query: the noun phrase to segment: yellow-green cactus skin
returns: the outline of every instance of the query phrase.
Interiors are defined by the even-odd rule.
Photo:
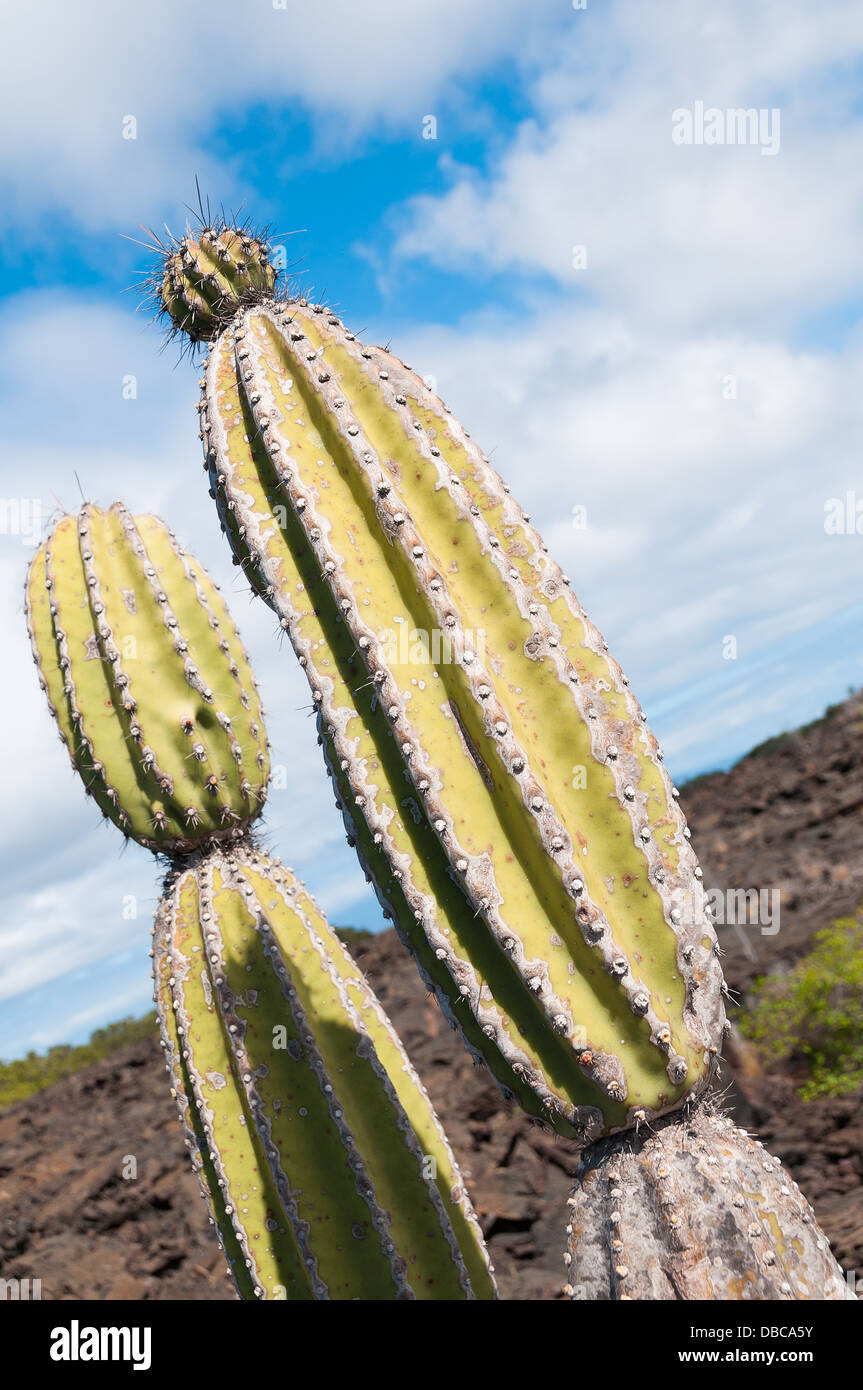
[[[156,993],[166,1059],[192,1156],[240,1296],[249,1299],[406,1299],[451,1300],[495,1298],[495,1286],[481,1232],[446,1137],[392,1026],[355,964],[293,872],[245,845],[198,855],[168,881],[153,931]]]
[[[154,852],[170,855],[238,837],[261,810],[269,776],[268,745],[260,700],[246,653],[218,589],[199,563],[181,548],[167,526],[153,515],[134,518],[121,503],[104,510],[87,503],[77,516],[63,516],[34,557],[27,576],[26,607],[33,654],[50,707],[73,764],[102,813],[129,836]]]
[[[278,617],[309,677],[325,755],[349,833],[383,903],[447,1014],[508,1093],[563,1134],[585,1142],[674,1109],[701,1092],[709,1080],[725,1026],[716,934],[698,902],[700,871],[659,749],[619,667],[530,522],[479,449],[424,382],[391,353],[364,345],[323,305],[272,300],[244,308],[210,346],[202,378],[201,430],[211,490],[238,564]]]

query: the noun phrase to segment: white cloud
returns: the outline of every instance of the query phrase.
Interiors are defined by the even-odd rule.
[[[863,539],[824,532],[824,503],[860,486],[862,338],[858,309],[863,278],[858,236],[863,206],[863,135],[858,86],[863,44],[863,9],[835,0],[814,10],[802,0],[753,6],[744,0],[708,7],[677,0],[650,9],[629,1],[576,14],[570,41],[557,44],[530,92],[534,111],[482,171],[446,164],[447,192],[410,199],[389,216],[397,238],[388,272],[395,283],[406,260],[470,274],[510,304],[447,328],[416,325],[395,342],[440,388],[529,509],[642,696],[690,771],[734,752],[768,720],[804,718],[860,667],[850,652],[837,653],[842,617],[861,593]],[[707,106],[780,109],[782,141],[774,157],[747,146],[678,146],[672,142],[672,111],[700,101]],[[722,659],[725,636],[738,639],[737,661]],[[588,528],[574,530],[572,508],[586,507]],[[588,266],[573,268],[572,248],[584,245]],[[556,296],[525,287],[552,281]]]
[[[6,136],[0,156],[0,173],[7,185],[5,219],[58,208],[88,230],[104,232],[106,224],[129,229],[141,215],[151,218],[177,202],[165,189],[191,197],[194,174],[229,200],[244,188],[244,170],[207,149],[213,124],[256,107],[262,120],[284,109],[301,117],[308,109],[332,146],[369,131],[414,130],[419,141],[422,119],[446,93],[457,100],[460,83],[504,55],[537,45],[547,21],[526,25],[520,0],[438,0],[432,5],[394,5],[391,0],[332,0],[316,5],[246,0],[154,0],[142,8],[128,0],[89,0],[85,6],[45,0],[41,4],[16,6],[4,16],[0,79]],[[137,122],[136,139],[123,139],[123,121],[130,116]]]
[[[710,334],[647,333],[612,312],[579,313],[575,332],[570,307],[559,304],[437,328],[417,326],[397,334],[393,346],[423,374],[432,374],[445,401],[482,444],[571,577],[573,586],[625,669],[670,752],[679,749],[685,774],[738,752],[770,730],[769,695],[775,683],[785,720],[811,718],[844,680],[829,643],[843,648],[838,615],[863,594],[863,537],[825,532],[825,502],[855,489],[862,505],[858,444],[863,430],[863,338],[840,352],[795,349],[781,340]],[[781,646],[805,633],[813,655],[784,672]],[[764,652],[776,666],[760,670],[752,699],[747,685]],[[737,659],[723,657],[724,637],[737,638]],[[737,376],[737,399],[723,396],[728,373]],[[713,710],[709,737],[702,724],[702,701]],[[585,507],[587,526],[574,527],[574,507]],[[848,681],[861,671],[844,648]]]
[[[68,876],[58,872],[50,841],[45,841],[41,858],[32,858],[27,875],[31,886],[6,897],[4,927],[0,936],[0,998],[4,1000],[66,975],[130,945],[143,946],[142,961],[146,958],[150,925],[157,895],[157,866],[140,855],[118,861],[119,843],[113,843],[113,854],[91,834],[76,837],[80,863],[86,853],[88,868]]]
[[[415,197],[396,220],[400,257],[422,257],[449,271],[456,265],[481,276],[493,271],[542,272],[589,302],[638,315],[652,325],[696,326],[790,325],[816,306],[863,282],[858,233],[863,209],[863,128],[857,99],[859,62],[863,54],[863,9],[836,0],[813,9],[802,0],[754,7],[744,0],[706,9],[687,0],[673,0],[646,13],[640,3],[617,4],[608,14],[586,11],[550,60],[535,92],[539,114],[525,123],[486,174],[454,168],[448,193]],[[774,158],[751,146],[678,146],[672,142],[672,112],[699,100],[716,107],[779,108],[781,143]],[[586,250],[586,269],[573,269],[573,247]]]

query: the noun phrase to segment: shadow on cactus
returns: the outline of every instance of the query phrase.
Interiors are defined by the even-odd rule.
[[[863,907],[852,917],[841,919],[815,936],[812,950],[786,974],[762,977],[755,981],[748,1009],[741,1015],[741,1031],[753,1041],[767,1063],[789,1060],[798,1071],[799,1093],[804,1100],[847,1094],[863,1084]]]
[[[52,713],[86,790],[122,832],[168,860],[169,868],[155,920],[152,956],[163,1047],[192,1159],[240,1297],[250,1299],[493,1299],[495,1286],[482,1236],[456,1163],[430,1101],[381,1007],[348,953],[293,873],[255,847],[250,830],[263,805],[270,765],[263,713],[248,659],[215,584],[156,517],[132,517],[119,502],[106,512],[87,503],[77,517],[62,517],[30,565],[27,587],[27,613],[34,656]]]

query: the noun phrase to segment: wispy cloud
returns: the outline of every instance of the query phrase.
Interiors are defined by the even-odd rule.
[[[500,271],[541,272],[565,290],[605,309],[623,310],[646,326],[755,328],[794,325],[818,304],[862,287],[859,229],[863,204],[863,116],[859,104],[859,67],[863,54],[863,14],[859,7],[833,0],[815,10],[803,3],[753,5],[737,0],[710,11],[682,0],[650,9],[629,2],[575,16],[570,38],[551,53],[535,88],[535,112],[487,171],[454,167],[448,192],[412,199],[395,219],[401,256],[425,258],[448,272],[456,265],[481,276]],[[764,159],[758,146],[679,146],[672,141],[672,112],[700,100],[718,108],[779,108],[783,121],[779,157]]]

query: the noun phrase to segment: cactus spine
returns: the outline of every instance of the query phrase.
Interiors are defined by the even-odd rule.
[[[291,872],[257,851],[247,831],[263,802],[269,769],[263,713],[247,656],[213,581],[156,517],[134,518],[118,502],[107,513],[86,504],[78,517],[63,517],[31,563],[27,586],[28,623],[40,680],[74,765],[105,815],[137,841],[171,860],[154,927],[154,978],[166,1061],[197,1174],[241,1298],[487,1299],[495,1297],[494,1281],[479,1227],[446,1137],[389,1021],[354,962]]]

